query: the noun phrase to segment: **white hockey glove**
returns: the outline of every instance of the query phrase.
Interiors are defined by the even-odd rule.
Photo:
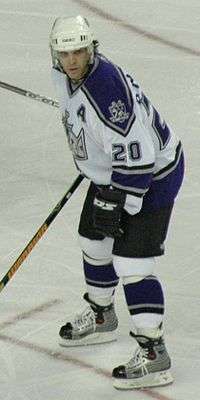
[[[108,187],[109,188],[101,188],[96,195],[94,200],[93,215],[93,223],[95,228],[101,233],[105,236],[114,238],[122,236],[123,232],[121,221],[122,212],[125,202],[126,194],[122,192]]]

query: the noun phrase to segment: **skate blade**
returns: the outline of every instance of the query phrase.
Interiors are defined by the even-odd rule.
[[[174,379],[173,378],[169,369],[165,371],[163,371],[149,374],[141,378],[127,379],[114,379],[113,384],[113,386],[117,389],[125,390],[132,389],[138,389],[154,387],[160,386],[164,386],[172,383]]]
[[[85,346],[89,345],[105,343],[115,341],[117,340],[117,336],[115,332],[102,332],[100,333],[94,333],[84,337],[80,339],[68,339],[60,338],[59,345],[63,347]]]

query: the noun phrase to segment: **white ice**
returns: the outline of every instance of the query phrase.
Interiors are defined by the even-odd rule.
[[[196,400],[200,398],[200,298],[199,294],[200,276],[199,262],[200,242],[200,228],[199,205],[200,195],[199,172],[200,81],[199,77],[200,7],[199,0],[100,0],[88,0],[87,4],[82,0],[56,2],[52,0],[0,0],[0,80],[55,99],[55,93],[51,82],[48,37],[51,26],[56,16],[82,14],[88,17],[101,43],[101,50],[116,62],[130,70],[141,84],[146,93],[177,132],[184,144],[186,155],[186,175],[183,188],[176,205],[168,237],[166,255],[159,260],[156,271],[164,283],[167,301],[165,326],[167,343],[173,362],[174,385],[145,391],[123,392],[113,389],[110,374],[114,366],[129,359],[135,346],[133,341],[128,335],[130,322],[120,286],[117,295],[116,304],[120,322],[118,341],[112,344],[83,348],[63,349],[58,346],[58,330],[63,321],[85,305],[81,297],[85,290],[81,262],[81,255],[77,243],[76,232],[81,206],[88,184],[85,180],[80,187],[0,295],[0,400],[76,400],[81,396],[86,400],[119,399]],[[2,278],[73,181],[77,175],[69,152],[57,109],[0,88],[0,270]],[[185,50],[150,39],[129,29],[129,24],[186,48]],[[106,19],[97,9],[103,10],[111,20]]]

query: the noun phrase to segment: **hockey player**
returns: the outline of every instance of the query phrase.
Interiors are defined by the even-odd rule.
[[[87,291],[83,297],[89,305],[82,313],[60,328],[60,335],[63,346],[72,346],[115,341],[118,322],[114,307],[114,293],[120,277],[122,281],[126,303],[130,314],[132,335],[138,343],[138,347],[128,363],[116,367],[113,371],[113,380],[115,388],[126,389],[164,385],[173,381],[170,369],[171,363],[163,337],[164,295],[160,281],[154,273],[155,258],[164,254],[164,244],[175,199],[182,183],[184,170],[184,163],[182,146],[180,141],[142,91],[132,75],[113,63],[98,52],[98,43],[94,38],[87,20],[80,16],[56,19],[50,35],[50,45],[53,63],[52,71],[68,142],[74,158],[75,165],[91,182],[82,210],[79,227],[79,235],[83,258],[83,265]]]

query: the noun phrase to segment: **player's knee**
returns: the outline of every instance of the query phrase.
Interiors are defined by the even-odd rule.
[[[116,256],[113,256],[113,264],[117,275],[122,278],[123,282],[123,284],[135,283],[140,281],[144,279],[145,277],[153,274],[155,265],[155,259],[154,257],[144,258],[128,258]]]
[[[102,264],[109,264],[112,260],[112,255],[113,239],[109,238],[106,238],[102,240],[91,240],[80,235],[79,236],[79,243],[84,255],[84,258],[88,258],[88,262]]]

